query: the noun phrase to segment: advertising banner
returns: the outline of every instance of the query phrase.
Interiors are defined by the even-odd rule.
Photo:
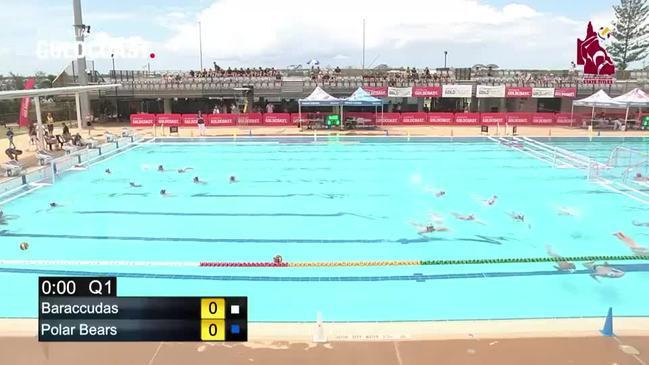
[[[555,114],[553,113],[534,113],[532,116],[532,124],[535,125],[549,125],[554,124],[555,120]]]
[[[456,113],[455,116],[455,124],[474,125],[478,125],[480,122],[480,114],[478,113]]]
[[[495,125],[500,124],[504,125],[506,120],[505,115],[504,113],[482,113],[481,116],[481,124],[490,125]]]
[[[366,91],[372,96],[377,97],[386,97],[388,94],[388,88],[386,87],[379,87],[363,86],[362,88]]]
[[[130,125],[133,127],[147,127],[152,126],[155,124],[156,120],[156,116],[153,114],[131,114],[130,117]]]
[[[179,126],[181,123],[181,114],[157,114],[156,117],[156,125],[165,127],[166,126]]]
[[[555,97],[575,98],[577,93],[577,92],[576,88],[572,87],[568,88],[555,88]]]
[[[208,114],[206,120],[206,126],[236,126],[236,114]]]
[[[263,124],[266,125],[291,125],[292,121],[291,120],[291,115],[288,113],[267,113],[269,114],[264,114]]]
[[[531,114],[529,113],[507,113],[506,116],[507,124],[516,125],[526,125],[531,123]]]
[[[412,96],[415,97],[427,98],[442,97],[442,86],[414,86],[412,89]]]
[[[554,98],[555,96],[555,92],[554,88],[538,88],[534,87],[536,88],[532,88],[532,97],[535,98]]]
[[[442,89],[442,96],[446,98],[470,98],[472,95],[472,85],[443,85]]]
[[[504,95],[508,98],[528,98],[532,96],[532,88],[530,87],[507,87],[506,90],[506,95]]]
[[[31,97],[23,97],[21,100],[19,118],[19,123],[18,123],[20,127],[25,127],[29,125],[29,112]],[[24,81],[23,88],[24,90],[28,90],[32,89],[35,85],[35,80],[30,78]]]
[[[424,125],[428,124],[428,117],[427,113],[419,112],[414,112],[410,113],[402,113],[401,116],[401,124],[408,125]]]
[[[389,87],[388,90],[388,96],[391,97],[411,97],[412,95],[412,87],[397,88],[395,87]]]
[[[428,120],[429,124],[440,125],[452,125],[454,121],[454,114],[452,113],[429,113],[428,116]]]
[[[505,85],[493,86],[477,85],[476,92],[476,97],[481,98],[500,98],[505,97]]]

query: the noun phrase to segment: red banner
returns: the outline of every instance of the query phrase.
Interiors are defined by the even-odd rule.
[[[411,112],[407,113],[402,113],[401,116],[401,124],[408,125],[427,125],[428,123],[428,117],[427,113],[419,112]]]
[[[154,114],[131,114],[130,117],[130,123],[132,127],[145,127],[152,126],[155,124],[156,120],[156,115]]]
[[[376,124],[380,126],[385,125],[397,125],[401,124],[401,114],[399,113],[383,113],[382,115],[378,113]]]
[[[531,123],[532,114],[528,113],[507,113],[506,115],[506,119],[508,124],[517,125],[526,125]]]
[[[442,95],[442,87],[440,86],[414,86],[412,89],[412,96],[415,97],[420,97],[424,98],[433,97],[441,97]]]
[[[576,88],[572,87],[568,87],[570,88],[555,88],[555,97],[575,98],[577,93],[577,92]]]
[[[206,121],[206,126],[236,126],[236,114],[219,114],[208,114]]]
[[[531,123],[534,125],[549,125],[554,124],[555,120],[555,114],[551,113],[536,113],[532,115],[532,119]]]
[[[479,124],[480,120],[480,114],[478,113],[456,113],[455,116],[455,123],[458,124]]]
[[[388,88],[386,87],[377,87],[363,86],[362,88],[366,91],[372,96],[377,97],[384,97],[388,95]]]
[[[578,114],[574,114],[571,119],[571,114],[569,113],[560,113],[555,115],[555,123],[559,125],[572,125],[577,126],[581,125],[581,118]]]
[[[182,117],[181,114],[157,114],[156,117],[156,125],[163,126],[177,126],[181,125],[181,121]]]
[[[532,96],[532,88],[530,87],[507,87],[506,89],[506,93],[505,97],[510,98],[528,98]]]
[[[21,100],[19,119],[19,127],[25,127],[29,125],[29,112],[31,97],[23,97]],[[35,80],[30,78],[24,81],[23,88],[24,90],[28,90],[33,88],[35,84]]]
[[[452,125],[454,122],[454,114],[452,113],[429,113],[428,116],[428,120],[429,124],[440,125]]]
[[[255,126],[262,125],[263,117],[261,113],[247,113],[243,114],[237,114],[235,115],[237,119],[237,124],[243,126]]]
[[[269,114],[264,114],[264,116],[263,121],[264,125],[291,125],[292,123],[291,115],[288,113],[267,113]]]
[[[482,113],[481,116],[481,124],[492,125],[502,124],[504,125],[506,120],[505,115],[504,113]]]

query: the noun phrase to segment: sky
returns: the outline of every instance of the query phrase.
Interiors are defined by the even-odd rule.
[[[142,70],[148,67],[155,70],[187,70],[200,68],[198,23],[201,23],[204,67],[210,67],[215,62],[222,67],[270,67],[283,68],[317,59],[322,66],[361,67],[363,18],[366,22],[366,68],[385,63],[390,66],[443,67],[444,51],[448,52],[447,64],[452,67],[469,67],[475,64],[495,64],[502,68],[567,69],[575,57],[576,38],[584,36],[587,21],[592,20],[595,27],[610,26],[613,19],[612,5],[620,0],[399,0],[329,0],[325,1],[261,0],[82,0],[83,21],[91,27],[86,49],[94,50],[94,68],[106,72],[112,68],[111,53],[115,55],[115,69]],[[0,74],[31,74],[37,71],[58,74],[74,58],[70,53],[74,40],[72,0],[2,0],[0,43]]]

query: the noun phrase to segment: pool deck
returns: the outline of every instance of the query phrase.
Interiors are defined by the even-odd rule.
[[[141,364],[155,365],[184,363],[193,364],[287,364],[393,364],[397,365],[418,364],[573,364],[647,365],[649,361],[649,318],[616,318],[614,324],[616,337],[601,337],[597,330],[602,324],[603,318],[576,319],[481,321],[398,322],[388,323],[323,323],[328,339],[327,343],[313,343],[309,335],[315,331],[315,324],[291,323],[250,323],[250,341],[246,343],[195,343],[159,342],[125,343],[38,343],[36,337],[36,319],[0,319],[0,351],[4,364]]]

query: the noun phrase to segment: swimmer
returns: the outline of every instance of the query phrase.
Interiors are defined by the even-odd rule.
[[[446,192],[445,194],[445,191],[441,190],[443,191],[439,191],[435,193],[435,196],[439,198],[445,196]]]
[[[168,194],[166,190],[167,189],[161,189],[159,193],[160,193],[161,196],[168,196]]]
[[[449,229],[445,227],[441,226],[436,226],[430,223],[425,224],[421,224],[413,222],[411,222],[411,226],[412,225],[418,229],[418,234],[422,235],[423,234],[437,232],[441,232],[448,231]]]
[[[486,200],[484,200],[484,203],[489,206],[490,206],[494,205],[497,199],[497,197],[498,196],[494,195],[492,197]]]
[[[435,197],[440,198],[446,195],[446,192],[443,190],[439,190],[435,188],[430,186],[426,186],[424,189],[424,191],[431,193],[435,195]]]
[[[625,273],[621,270],[616,268],[611,267],[606,261],[604,264],[600,265],[595,264],[592,260],[583,264],[587,269],[591,270],[590,276],[597,281],[599,281],[596,277],[615,278],[619,278],[623,277]]]
[[[205,181],[200,180],[198,176],[195,176],[193,179],[193,183],[198,184],[207,184],[207,182]]]
[[[105,174],[109,175],[112,174],[112,171],[108,168],[104,170]]]
[[[177,170],[178,173],[185,173],[185,172],[193,170],[193,168],[189,167],[185,167],[187,168],[182,168]]]
[[[634,179],[635,181],[642,182],[649,182],[649,178],[648,176],[644,176],[640,173],[639,172],[635,175]]]
[[[158,165],[157,170],[157,171],[161,172],[165,171],[163,165]]]
[[[649,222],[639,222],[635,220],[633,220],[632,223],[634,226],[649,227]]]
[[[510,212],[512,213],[507,213],[514,221],[518,221],[522,223],[526,222],[525,221],[525,217],[523,214],[514,212]]]
[[[138,184],[134,182],[129,182],[130,187],[137,188],[139,188],[143,186],[140,184]]]
[[[234,175],[233,175],[229,177],[229,182],[230,184],[239,182]]]
[[[567,261],[561,256],[556,253],[550,245],[546,245],[546,251],[549,256],[558,259],[557,263],[558,264],[553,267],[559,271],[566,271],[573,272],[577,269],[576,268],[575,264],[569,261]]]
[[[485,223],[481,221],[476,219],[475,214],[461,215],[463,214],[455,213],[456,212],[452,213],[456,219],[464,221],[472,221],[480,224],[484,224]]]
[[[641,256],[649,256],[649,250],[648,248],[640,245],[634,240],[621,232],[617,232],[613,235],[620,240],[632,251],[634,255]]]
[[[49,204],[50,208],[53,208],[61,206],[55,202],[50,202]]]

